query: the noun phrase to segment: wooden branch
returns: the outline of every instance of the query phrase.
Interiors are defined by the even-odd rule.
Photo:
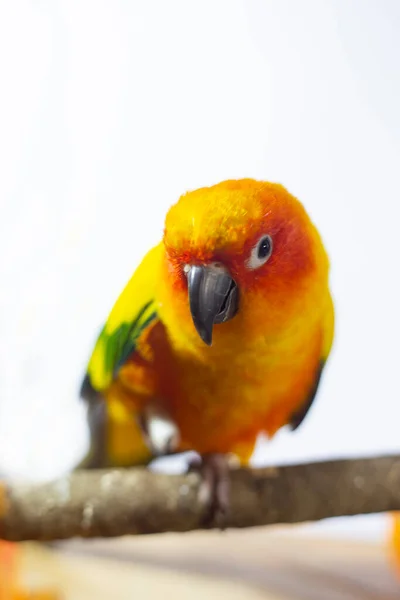
[[[179,476],[154,473],[142,468],[121,470],[77,471],[55,482],[38,485],[0,485],[0,538],[12,541],[38,540],[47,541],[76,537],[111,537],[129,534],[145,534],[165,532],[183,532],[202,528],[207,508],[199,498],[200,477],[195,473]],[[332,517],[400,510],[400,455],[343,460],[259,469],[239,469],[231,472],[231,505],[226,524],[231,529],[281,523],[313,521]]]

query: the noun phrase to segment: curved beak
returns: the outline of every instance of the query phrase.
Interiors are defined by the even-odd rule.
[[[238,289],[237,285],[227,272],[218,267],[210,266],[196,266],[191,266],[187,276],[188,280],[188,289],[190,309],[194,325],[201,338],[207,345],[211,346],[212,340],[213,327],[215,323],[222,323],[229,320],[234,317],[238,309]]]

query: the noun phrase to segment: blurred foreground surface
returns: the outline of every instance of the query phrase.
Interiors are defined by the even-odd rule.
[[[55,549],[28,543],[22,547],[21,578],[24,588],[31,590],[54,590],[54,599],[71,600],[97,600],[115,598],[122,600],[136,598],[156,599],[162,595],[175,600],[213,598],[234,600],[263,598],[269,600],[394,600],[400,598],[400,581],[396,581],[384,547],[375,543],[346,541],[311,536],[288,528],[277,527],[224,533],[204,532],[181,535],[168,535],[100,541],[75,541],[61,544]]]

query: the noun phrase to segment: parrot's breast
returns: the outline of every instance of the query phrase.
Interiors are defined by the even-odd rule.
[[[308,330],[306,338],[292,339],[269,345],[265,338],[252,346],[242,346],[241,350],[218,352],[218,348],[211,352],[207,349],[201,357],[189,352],[173,350],[167,341],[161,322],[153,331],[154,366],[157,373],[157,394],[180,428],[183,450],[191,449],[200,453],[213,452],[234,452],[241,454],[238,448],[246,447],[246,452],[252,450],[258,434],[263,431],[271,436],[281,427],[288,423],[291,417],[306,399],[319,370],[321,351],[321,337],[318,331]]]

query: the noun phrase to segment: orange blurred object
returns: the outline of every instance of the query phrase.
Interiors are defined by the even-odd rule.
[[[32,591],[22,589],[19,579],[19,558],[20,550],[18,544],[0,540],[0,600],[59,600],[60,596],[53,591],[42,590]]]
[[[10,597],[10,599],[15,600],[59,600],[61,596],[52,591],[31,591],[33,592],[26,591],[22,591],[18,590],[14,591]]]
[[[0,541],[0,600],[9,600],[13,597],[12,592],[16,585],[17,580],[18,560],[18,547],[16,544],[8,542]]]
[[[394,559],[395,566],[396,566],[399,577],[400,577],[400,513],[394,513],[394,525],[392,531],[392,535],[391,546]]]

